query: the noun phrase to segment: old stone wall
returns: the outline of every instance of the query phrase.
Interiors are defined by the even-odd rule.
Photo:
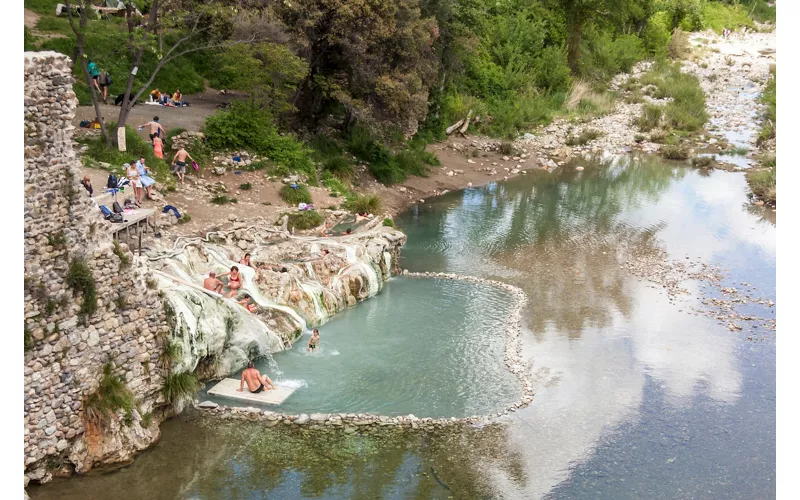
[[[54,475],[83,472],[96,465],[129,460],[135,452],[149,446],[157,437],[164,400],[161,394],[164,373],[159,367],[159,336],[166,328],[162,305],[155,291],[146,286],[142,268],[125,245],[115,249],[106,223],[80,186],[80,166],[72,147],[73,119],[78,100],[72,90],[71,59],[55,52],[25,52],[24,260],[25,288],[24,456],[26,478],[45,482]],[[97,393],[104,366],[110,363],[114,375],[121,376],[135,398],[134,411],[118,411],[103,421],[88,417],[85,408],[88,398]],[[91,287],[96,288],[96,307],[91,307]]]

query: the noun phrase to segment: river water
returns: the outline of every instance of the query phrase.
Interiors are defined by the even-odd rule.
[[[775,333],[763,328],[763,321],[741,322],[742,330],[729,330],[729,321],[695,313],[702,297],[723,298],[715,287],[700,283],[682,283],[690,293],[671,298],[660,285],[638,280],[624,268],[626,255],[665,252],[668,258],[723,267],[723,286],[745,290],[753,298],[775,299],[775,213],[747,205],[745,175],[719,171],[705,172],[646,158],[615,161],[587,163],[584,172],[565,167],[550,174],[538,172],[505,182],[448,194],[410,209],[395,221],[409,235],[400,265],[413,271],[448,271],[496,279],[521,287],[530,299],[523,313],[523,354],[536,390],[535,402],[493,426],[432,434],[320,435],[307,431],[184,417],[164,423],[162,441],[123,470],[28,489],[32,498],[108,498],[124,490],[126,498],[611,498],[769,498],[775,496]],[[774,307],[751,304],[739,307],[739,312],[774,320]],[[430,337],[440,333],[435,320],[420,322]],[[381,294],[389,293],[394,285],[420,286],[422,282],[407,280],[389,284]],[[323,339],[324,349],[336,347],[335,334]],[[434,308],[437,298],[420,288]],[[388,314],[376,299],[375,314]],[[404,364],[412,371],[417,360],[410,358]]]

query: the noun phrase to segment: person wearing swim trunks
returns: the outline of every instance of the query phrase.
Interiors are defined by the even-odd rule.
[[[161,137],[162,135],[166,135],[166,131],[163,126],[159,122],[159,116],[154,116],[153,120],[144,124],[139,126],[139,128],[149,127],[149,137],[152,144],[154,137]]]
[[[221,294],[224,286],[223,282],[217,279],[215,272],[209,272],[209,277],[204,279],[203,285],[205,289],[216,292]]]
[[[313,352],[315,349],[319,348],[320,340],[319,333],[318,329],[315,328],[312,333],[312,336],[309,342],[307,349],[307,351]]]
[[[186,172],[186,159],[194,160],[188,152],[183,147],[178,150],[173,159],[172,172],[178,176],[182,184],[184,181],[184,176]]]
[[[241,277],[237,266],[232,266],[229,272],[224,273],[219,275],[218,277],[222,277],[228,275],[230,275],[228,286],[230,290],[229,294],[227,296],[228,298],[232,298],[236,295],[239,288],[241,288]]]
[[[274,390],[276,387],[268,376],[260,374],[258,370],[254,368],[254,362],[248,362],[248,368],[243,371],[241,376],[240,387],[237,391],[239,392],[243,392],[244,384],[247,383],[248,389],[251,393],[256,394],[266,390]]]

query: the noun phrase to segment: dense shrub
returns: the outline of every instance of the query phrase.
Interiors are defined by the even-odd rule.
[[[565,49],[559,47],[551,46],[543,49],[541,56],[536,60],[536,82],[537,86],[548,91],[565,91],[569,86],[571,80],[569,67],[567,63],[567,58]]]
[[[311,194],[305,186],[299,184],[295,184],[296,188],[288,184],[284,184],[280,190],[280,195],[283,200],[289,204],[295,206],[300,203],[304,203],[308,204],[312,203]]]
[[[588,129],[581,132],[578,136],[574,136],[570,135],[566,140],[566,145],[571,146],[582,146],[595,139],[602,135],[600,131],[592,129]]]
[[[663,114],[668,124],[676,129],[691,132],[701,129],[707,120],[708,116],[705,107],[705,95],[696,76],[680,72],[680,64],[666,62],[657,65],[649,72],[643,76],[641,80],[644,85],[654,84],[658,89],[655,94],[656,98],[671,97],[672,101],[664,107]]]
[[[313,174],[314,170],[310,149],[291,135],[283,135],[279,133],[272,117],[268,110],[260,108],[253,103],[234,103],[229,110],[222,110],[206,118],[204,130],[207,144],[214,150],[234,150],[243,149],[266,156],[273,162],[285,166],[290,170]]]
[[[288,214],[288,226],[290,230],[293,228],[299,230],[303,230],[312,229],[321,226],[325,219],[317,212],[313,210],[307,210],[305,211],[295,212]]]
[[[709,28],[720,34],[724,28],[734,30],[743,26],[754,27],[754,23],[748,16],[746,7],[736,4],[726,4],[719,2],[706,2],[702,7],[701,14],[702,24],[705,29]]]
[[[647,104],[642,107],[642,113],[636,122],[637,125],[642,132],[647,132],[659,126],[663,110],[661,106]]]
[[[323,171],[327,172],[336,177],[343,180],[348,180],[354,177],[355,173],[355,169],[349,160],[341,154],[339,154],[326,158],[323,162]]]
[[[680,145],[670,145],[668,144],[661,147],[660,152],[663,157],[667,159],[678,160],[684,160],[688,159],[689,155],[688,149]]]
[[[747,177],[751,190],[758,198],[771,205],[776,205],[776,167],[765,170],[752,171],[748,172]]]

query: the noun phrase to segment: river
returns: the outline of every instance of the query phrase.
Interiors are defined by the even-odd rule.
[[[537,393],[531,405],[500,420],[500,425],[428,434],[403,432],[375,435],[316,434],[304,429],[267,429],[254,424],[222,422],[189,415],[164,423],[162,441],[121,470],[28,488],[31,498],[109,498],[124,490],[126,498],[510,498],[766,498],[775,497],[775,333],[762,325],[775,318],[774,307],[751,303],[737,306],[735,310],[764,320],[737,322],[742,329],[731,329],[729,319],[700,313],[703,298],[726,299],[709,283],[683,282],[687,294],[669,295],[661,285],[633,277],[625,263],[633,255],[664,254],[666,259],[722,267],[722,287],[735,288],[761,300],[775,299],[775,213],[748,204],[746,182],[742,173],[696,170],[655,159],[628,157],[611,161],[587,161],[583,172],[567,166],[552,173],[537,172],[507,181],[447,194],[415,206],[395,220],[409,236],[400,265],[412,271],[447,271],[504,281],[522,288],[530,299],[523,313],[523,354]],[[416,321],[435,343],[436,320]],[[434,305],[437,293],[421,292]],[[409,370],[414,369],[415,358],[404,360]]]

